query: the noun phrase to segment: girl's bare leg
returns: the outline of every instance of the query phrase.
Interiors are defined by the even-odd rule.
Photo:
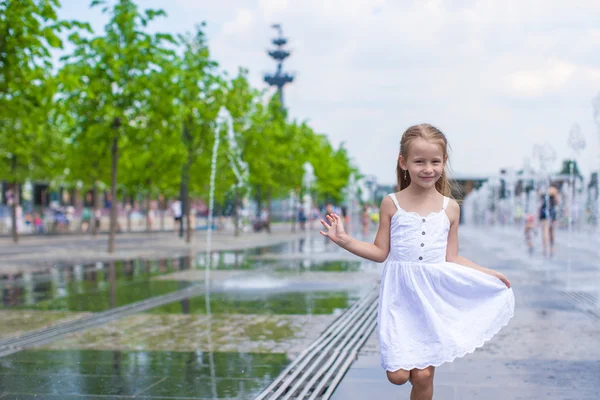
[[[396,385],[402,385],[406,383],[409,379],[410,377],[410,371],[399,369],[401,370],[393,371],[386,371],[386,373],[388,380],[392,383]]]
[[[431,366],[424,369],[414,369],[410,371],[410,380],[413,386],[410,396],[410,400],[433,400],[433,384],[434,372],[435,368]]]

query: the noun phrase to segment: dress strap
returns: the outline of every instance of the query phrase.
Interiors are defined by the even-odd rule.
[[[395,193],[390,193],[389,195],[392,199],[394,203],[398,210],[400,210],[401,209],[397,200]]]
[[[446,209],[449,203],[450,198],[445,196],[444,195],[443,206],[443,210],[447,210]]]

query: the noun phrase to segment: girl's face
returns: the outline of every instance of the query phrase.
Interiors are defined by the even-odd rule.
[[[446,160],[442,148],[439,143],[430,142],[421,138],[417,138],[411,142],[409,146],[407,158],[399,157],[399,162],[402,169],[407,171],[410,176],[412,182],[424,188],[429,188],[433,187],[443,173]]]

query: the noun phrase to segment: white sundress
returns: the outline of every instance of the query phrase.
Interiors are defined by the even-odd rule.
[[[514,316],[514,293],[495,277],[474,269],[446,261],[446,250],[450,222],[445,210],[450,199],[444,196],[442,210],[423,217],[413,212],[407,212],[400,208],[396,196],[392,192],[391,197],[398,210],[391,219],[390,232],[390,251],[382,273],[379,299],[378,320],[382,367],[389,371],[419,369],[440,365],[472,352],[494,336]]]

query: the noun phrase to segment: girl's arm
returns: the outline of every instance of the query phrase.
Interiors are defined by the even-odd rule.
[[[388,255],[390,247],[390,222],[395,209],[392,199],[386,195],[381,204],[380,211],[380,221],[378,231],[375,240],[373,244],[356,240],[346,233],[344,228],[342,219],[337,214],[331,214],[326,216],[327,221],[321,220],[322,224],[326,230],[319,232],[324,236],[328,237],[336,244],[354,254],[363,258],[376,262],[384,262]]]
[[[501,273],[497,271],[482,267],[466,258],[458,255],[458,227],[460,219],[460,208],[458,204],[455,200],[451,200],[446,211],[450,220],[450,230],[448,236],[448,241],[446,257],[446,261],[462,265],[466,267],[472,268],[493,276],[501,280],[506,286],[510,288],[510,283],[506,277]]]

